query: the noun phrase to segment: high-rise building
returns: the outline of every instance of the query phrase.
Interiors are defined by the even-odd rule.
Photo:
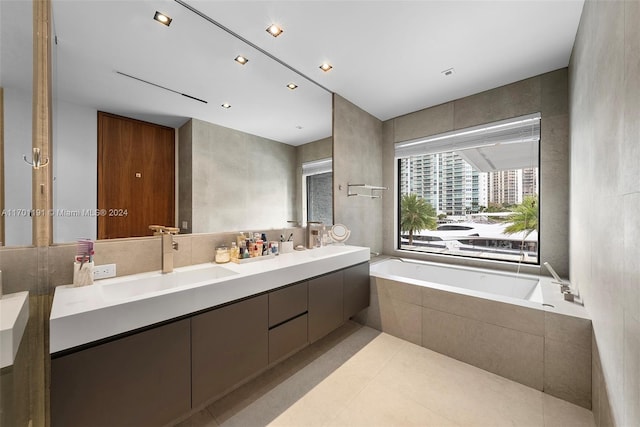
[[[538,168],[525,168],[514,170],[506,170],[488,173],[488,201],[493,204],[508,205],[520,204],[526,196],[538,194]]]
[[[449,216],[461,216],[471,213],[478,213],[481,207],[486,207],[490,204],[511,205],[522,203],[525,196],[538,194],[538,168],[529,168],[514,170],[507,170],[492,172],[479,172],[471,166],[460,156],[454,152],[441,153],[416,156],[400,159],[400,188],[401,194],[414,193],[428,201],[436,210],[438,214],[445,214]]]
[[[486,191],[480,192],[480,184],[487,180],[480,175],[486,175],[476,171],[456,153],[452,152],[423,155],[402,159],[400,163],[400,187],[402,194],[413,193],[418,195],[430,203],[436,210],[439,215],[443,213],[449,216],[462,216],[468,213],[478,212],[480,206],[486,206]]]

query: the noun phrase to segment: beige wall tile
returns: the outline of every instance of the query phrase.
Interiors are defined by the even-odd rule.
[[[542,391],[543,383],[543,338],[541,337],[438,311],[423,307],[423,346],[481,368]]]
[[[38,261],[37,248],[31,247],[25,247],[23,248],[8,248],[0,249],[0,270],[2,270],[3,282],[3,293],[6,294],[22,291],[38,292],[37,274],[38,268]]]
[[[459,129],[517,116],[533,113],[540,111],[541,81],[539,76],[507,85],[454,101],[454,128]]]
[[[640,321],[628,314],[625,318],[625,325],[624,332],[625,336],[624,345],[624,356],[625,370],[627,374],[624,379],[624,387],[623,391],[625,412],[622,424],[630,426],[640,425]]]
[[[354,317],[354,320],[359,323],[381,331],[382,329],[379,300],[377,292],[374,292],[372,286],[372,292],[370,292],[370,303],[369,307],[363,310]]]
[[[553,313],[547,311],[544,318],[545,326],[545,337],[551,339],[573,345],[581,349],[592,352],[592,327],[591,320]]]
[[[565,115],[569,113],[568,78],[568,71],[565,67],[564,68],[541,75],[541,111],[544,111],[545,117],[552,117],[558,115]]]
[[[540,336],[544,335],[544,311],[494,301],[425,287],[422,290],[422,306],[440,311],[455,314],[491,324],[521,331]]]
[[[384,297],[379,295],[380,319],[381,330],[392,335],[416,344],[422,345],[422,309],[419,305],[407,303],[400,300]]]
[[[49,281],[50,289],[60,285],[64,285],[73,283],[73,266],[76,253],[76,244],[70,244],[68,245],[57,245],[49,247],[48,266]]]
[[[591,350],[578,347],[564,342],[546,338],[544,346],[544,392],[591,410],[592,401],[591,384],[591,371],[592,367],[591,356]]]
[[[180,267],[187,266],[192,264],[192,244],[191,240],[193,235],[184,234],[186,235],[180,235],[173,237],[178,245],[178,249],[173,251],[173,261],[174,267]]]
[[[96,242],[94,247],[96,252],[94,260],[97,265],[116,263],[117,276],[121,276],[157,270],[161,270],[161,241],[159,236],[154,238],[104,240]]]
[[[333,126],[334,221],[346,225],[351,231],[350,244],[370,247],[373,252],[382,252],[382,200],[365,197],[348,197],[348,184],[365,184],[381,186],[383,181],[382,172],[382,122],[373,116],[338,95],[334,93]],[[383,193],[383,197],[393,197],[389,191]]]
[[[437,134],[450,131],[454,129],[453,114],[454,102],[447,103],[398,117],[393,120],[394,126],[394,142],[399,142]]]
[[[389,298],[411,304],[420,305],[421,299],[421,291],[422,287],[415,285],[379,278],[373,276],[371,280],[373,292],[375,292],[382,298]]]

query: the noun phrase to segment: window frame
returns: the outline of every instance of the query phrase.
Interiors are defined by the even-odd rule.
[[[401,233],[400,214],[402,193],[401,188],[401,160],[411,156],[398,156],[394,150],[394,175],[393,198],[394,202],[393,213],[393,222],[394,228],[393,245],[394,251],[414,256],[422,256],[432,258],[439,258],[443,260],[460,260],[464,262],[477,262],[491,264],[519,264],[531,266],[540,266],[541,248],[542,244],[540,231],[541,227],[540,215],[542,180],[541,167],[542,119],[540,112],[508,119],[443,133],[410,140],[397,142],[396,147],[400,144],[414,143],[433,138],[437,139],[442,135],[454,135],[458,132],[464,132],[470,129],[488,127],[495,123],[504,123],[520,119],[537,118],[539,125],[539,133],[537,145],[537,173],[537,199],[538,221],[536,232],[538,236],[537,243],[537,255],[535,261],[523,261],[521,257],[514,260],[474,256],[462,253],[456,254],[449,254],[434,252],[405,249],[401,248]],[[447,151],[439,152],[455,152],[455,147]],[[439,207],[434,206],[437,212]]]

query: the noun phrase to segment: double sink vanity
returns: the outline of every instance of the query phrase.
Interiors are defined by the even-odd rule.
[[[328,246],[320,248],[283,254],[271,259],[247,264],[206,264],[176,269],[173,273],[163,274],[154,272],[103,280],[86,287],[63,286],[56,288],[50,320],[51,384],[51,421],[53,426],[102,425],[165,425],[210,403],[338,327],[369,304],[369,248],[350,246]]]

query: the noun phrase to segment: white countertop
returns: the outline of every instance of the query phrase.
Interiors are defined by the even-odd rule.
[[[370,249],[365,247],[332,245],[320,248],[281,254],[273,258],[244,264],[227,263],[221,265],[209,263],[175,269],[174,273],[151,272],[98,281],[93,285],[83,287],[61,286],[56,287],[50,319],[50,354],[88,343],[216,306],[367,261],[370,257]]]
[[[13,365],[15,358],[29,318],[29,293],[25,291],[16,293],[8,294],[3,295],[0,299],[0,368],[2,368]]]

